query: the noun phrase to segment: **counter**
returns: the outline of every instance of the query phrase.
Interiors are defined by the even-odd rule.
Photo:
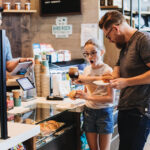
[[[47,104],[56,105],[57,110],[61,111],[60,112],[65,110],[69,110],[75,112],[82,112],[84,104],[85,104],[85,100],[81,99],[73,100],[68,99],[70,98],[66,98],[63,100],[57,100],[59,101],[55,100],[54,101],[50,100],[46,100],[46,98],[44,97],[37,97],[31,100],[26,102],[22,102],[20,107],[14,107],[14,109],[8,111],[8,113],[13,114],[22,113],[26,112],[30,110],[30,107],[28,106],[32,106],[40,103],[41,104]]]
[[[8,150],[8,149],[13,147],[20,143],[30,139],[35,136],[39,134],[40,132],[40,126],[38,125],[31,125],[18,123],[8,122],[8,136],[9,138],[5,140],[0,139],[0,149],[3,150]]]
[[[25,122],[25,118],[27,118],[36,121],[33,123],[41,125],[44,122],[46,122],[50,120],[55,120],[55,121],[64,123],[64,126],[59,130],[63,131],[62,133],[56,136],[51,135],[51,134],[47,136],[41,138],[39,135],[37,139],[36,140],[35,145],[36,149],[42,150],[46,150],[51,148],[55,150],[56,149],[60,149],[71,150],[69,149],[75,150],[79,150],[81,146],[80,137],[81,134],[80,129],[80,114],[83,110],[83,107],[85,103],[85,100],[79,99],[74,101],[67,98],[62,101],[63,100],[55,101],[47,100],[43,97],[38,97],[30,101],[24,102],[21,103],[23,104],[19,107],[14,107],[14,109],[8,111],[8,114],[15,115],[15,121],[20,122],[23,124]],[[65,142],[69,142],[69,143],[66,148],[66,146]]]

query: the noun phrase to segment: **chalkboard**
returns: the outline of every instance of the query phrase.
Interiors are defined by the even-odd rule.
[[[60,14],[58,15],[71,14],[81,14],[81,0],[40,0],[41,14],[42,16],[47,15],[56,15]]]

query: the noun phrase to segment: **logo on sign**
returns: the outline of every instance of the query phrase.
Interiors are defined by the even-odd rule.
[[[56,19],[56,25],[52,25],[52,34],[55,35],[56,38],[68,38],[70,34],[71,36],[72,32],[72,25],[67,24],[67,18],[65,17],[59,17],[57,18]]]

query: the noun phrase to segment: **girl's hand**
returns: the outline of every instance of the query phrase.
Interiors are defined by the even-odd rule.
[[[76,93],[76,98],[84,99],[88,99],[88,94],[81,90],[77,90]]]
[[[83,75],[79,75],[78,79],[74,81],[74,83],[79,84],[86,85],[87,84],[91,84],[92,82],[89,77]]]

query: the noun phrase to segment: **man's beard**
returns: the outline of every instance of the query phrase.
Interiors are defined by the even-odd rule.
[[[116,38],[116,47],[120,49],[124,48],[126,46],[125,37],[124,35],[118,35]]]

